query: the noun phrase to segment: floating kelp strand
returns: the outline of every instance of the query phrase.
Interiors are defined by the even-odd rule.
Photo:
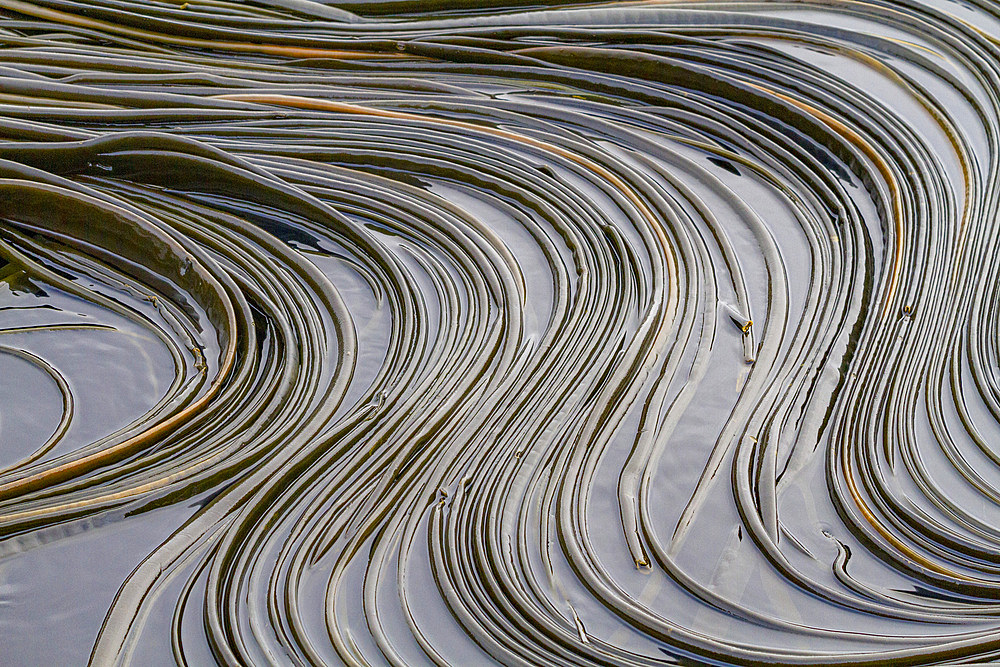
[[[38,18],[101,31],[114,35],[126,35],[130,38],[144,39],[157,43],[178,46],[300,58],[366,58],[389,59],[408,56],[392,51],[386,42],[374,42],[372,52],[328,48],[336,42],[328,39],[293,38],[299,44],[307,43],[311,46],[285,46],[290,39],[278,33],[266,34],[265,38],[274,43],[228,41],[246,36],[246,31],[219,29],[210,30],[210,36],[174,36],[167,31],[179,29],[182,35],[199,35],[202,31],[190,25],[153,21],[142,21],[151,29],[130,27],[128,19],[138,15],[134,13],[116,12],[104,19],[96,19],[17,0],[1,0],[0,8],[6,9]],[[366,45],[358,40],[343,40],[340,45],[348,44],[355,49]],[[93,11],[93,7],[88,5],[88,10]]]
[[[219,375],[227,373],[235,354],[233,334],[236,324],[234,312],[223,292],[221,284],[210,278],[208,272],[201,268],[194,257],[187,254],[183,260],[165,261],[160,269],[163,274],[177,280],[179,285],[194,289],[191,295],[204,301],[207,312],[216,319],[222,319],[221,325],[230,330],[222,329],[219,334],[223,344],[224,355],[219,364]],[[68,191],[61,192],[41,186],[29,186],[24,182],[8,181],[4,184],[7,192],[6,202],[9,207],[16,207],[18,217],[37,225],[42,219],[38,207],[42,205],[51,206],[61,211],[69,211],[58,199],[68,200]],[[93,215],[97,201],[76,196],[71,199],[78,210],[74,215],[86,217],[86,213]],[[166,424],[182,423],[183,411],[158,426],[155,432],[160,433],[173,427]],[[83,218],[62,217],[62,231],[74,228]],[[217,391],[219,382],[217,377],[210,390],[193,405],[203,404]],[[118,219],[107,217],[108,222],[134,224],[139,221],[133,217],[130,221],[122,210]],[[153,227],[146,227],[144,233],[150,241],[158,240]],[[48,272],[45,279],[56,280],[65,287],[71,287],[68,283]],[[118,252],[134,251],[134,247],[122,242],[118,247]],[[122,233],[108,226],[106,233],[112,238]],[[121,449],[138,445],[142,440],[134,440],[135,444],[121,445]],[[166,237],[162,237],[161,247],[170,247]],[[96,298],[91,294],[81,294],[90,301]],[[87,235],[78,231],[77,238],[86,239]],[[206,280],[204,288],[193,281]],[[198,408],[187,409],[188,415]],[[114,306],[105,300],[105,306]],[[32,481],[31,485],[37,485],[39,481]],[[174,252],[180,252],[179,245]],[[74,468],[82,467],[81,463]]]
[[[231,493],[226,496],[228,506],[233,507],[234,495],[253,493],[259,486],[259,480],[271,475],[276,464],[274,458],[280,460],[288,458],[296,453],[295,448],[286,448],[251,475]],[[337,407],[336,392],[341,391],[346,384],[347,373],[340,373],[335,375],[332,381],[326,380],[328,389],[309,402],[318,406],[309,410],[318,409],[328,415]],[[210,520],[204,523],[196,521],[186,533],[178,534],[175,544],[169,543],[165,545],[163,557],[171,558],[167,553],[183,554],[189,547],[191,537],[198,538],[200,530],[207,530],[214,523]],[[109,626],[116,629],[116,635],[103,634],[96,648],[95,659],[106,651],[117,652],[123,648],[122,642],[130,624],[119,626]],[[130,580],[132,589],[141,589],[154,583],[159,576],[155,571],[157,561],[147,561],[153,569],[141,567]],[[348,359],[353,358],[353,340],[341,338],[342,349],[346,348],[344,356]],[[287,442],[282,432],[278,431],[267,436],[272,442]],[[308,431],[304,434],[298,430],[300,438],[308,437]],[[127,583],[123,593],[130,592],[130,587]],[[325,420],[319,420],[316,424],[321,426]],[[305,352],[309,350],[309,346],[301,348]],[[297,442],[294,436],[291,442]],[[124,613],[132,614],[131,610]],[[161,558],[158,551],[157,558]],[[315,424],[312,429],[318,428]]]
[[[267,3],[52,2],[6,3],[2,122],[4,175],[40,182],[149,223],[196,257],[235,309],[235,357],[216,394],[186,423],[113,462],[3,501],[4,557],[31,562],[98,529],[115,531],[170,509],[180,529],[141,563],[121,589],[90,659],[95,663],[138,661],[347,664],[658,664],[684,661],[747,664],[935,663],[995,656],[997,395],[993,333],[997,135],[995,9],[975,3],[652,3],[489,9],[466,3]],[[74,329],[77,316],[6,313],[5,341],[84,387],[58,341],[147,325],[167,361],[138,430],[208,386],[195,372],[205,362],[212,377],[217,321],[189,308],[183,283],[164,290],[158,260],[139,249],[128,268],[104,238],[82,245],[52,222],[5,224],[4,241],[63,281],[84,276],[112,311],[74,297],[99,329]],[[90,419],[84,392],[57,456],[103,455],[116,430],[76,443],[72,429]],[[70,303],[26,291],[16,279],[0,297],[25,306]],[[19,480],[51,465],[45,456],[5,473]],[[63,414],[53,388],[45,417],[54,429]],[[30,540],[55,524],[68,526],[52,544]]]
[[[62,401],[62,407],[60,419],[54,431],[42,445],[25,457],[12,464],[6,466],[0,470],[0,476],[12,469],[22,468],[43,456],[56,445],[66,432],[73,418],[74,408],[74,401],[72,391],[63,375],[55,368],[43,359],[21,349],[4,346],[0,346],[0,353],[11,355],[24,359],[40,368],[57,385]]]

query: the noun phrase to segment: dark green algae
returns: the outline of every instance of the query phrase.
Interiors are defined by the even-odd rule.
[[[994,660],[999,648],[1000,498],[997,260],[998,12],[989,2],[627,2],[606,4],[429,2],[167,2],[0,0],[0,664],[495,664],[516,665],[795,664],[964,664]]]

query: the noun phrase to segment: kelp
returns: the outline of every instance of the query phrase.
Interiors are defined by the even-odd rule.
[[[1000,11],[980,0],[546,2],[235,0],[0,0],[0,630],[0,663],[183,664],[826,665],[987,663],[1000,653],[1000,401],[998,181]],[[43,613],[68,590],[101,613]],[[72,560],[63,572],[40,568],[55,557]],[[105,544],[106,572],[90,559]]]

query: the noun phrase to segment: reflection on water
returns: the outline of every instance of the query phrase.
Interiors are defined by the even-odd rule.
[[[1000,401],[998,179],[1000,102],[1000,10],[988,1],[539,3],[271,0],[138,3],[127,0],[0,0],[0,608],[0,664],[395,664],[399,665],[956,664],[1000,656]]]

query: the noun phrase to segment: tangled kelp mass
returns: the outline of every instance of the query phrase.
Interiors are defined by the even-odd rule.
[[[1000,9],[989,0],[727,1],[509,5],[459,1],[0,0],[0,660],[2,664],[393,664],[397,665],[954,664],[1000,657],[1000,274],[997,193],[1000,114]]]

